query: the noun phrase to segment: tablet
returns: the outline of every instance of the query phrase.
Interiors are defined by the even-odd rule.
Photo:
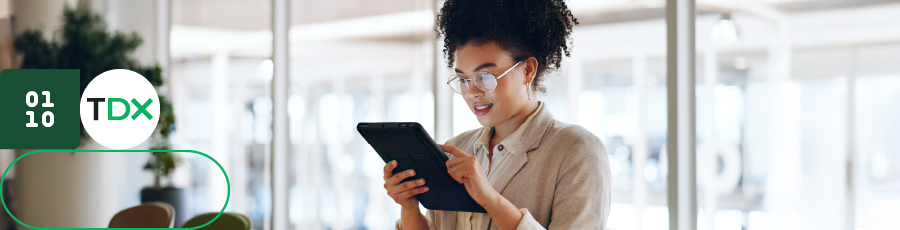
[[[426,209],[437,210],[475,212],[486,213],[484,209],[471,198],[464,186],[451,177],[446,166],[447,156],[431,138],[420,124],[415,122],[391,122],[389,123],[358,123],[357,130],[362,136],[373,148],[386,163],[395,160],[399,163],[393,171],[394,175],[405,170],[412,169],[416,171],[415,175],[404,180],[406,181],[424,178],[429,191],[415,196]]]

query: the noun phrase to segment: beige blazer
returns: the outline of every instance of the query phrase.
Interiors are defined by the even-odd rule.
[[[520,150],[527,154],[511,154],[509,160],[512,166],[504,171],[496,171],[489,182],[503,196],[518,208],[527,208],[535,220],[547,229],[605,229],[610,208],[611,198],[611,177],[607,152],[601,140],[581,126],[563,123],[554,119],[547,108],[540,110],[526,129]],[[426,216],[433,222],[438,229],[456,229],[456,211],[427,210]],[[474,156],[474,144],[482,132],[482,128],[465,132],[450,140],[445,144],[455,146]],[[497,229],[493,223],[485,223],[478,229]],[[448,154],[449,159],[455,158],[452,154]]]

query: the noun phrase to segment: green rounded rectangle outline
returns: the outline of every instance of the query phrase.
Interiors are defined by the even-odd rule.
[[[7,214],[18,223],[28,228],[40,230],[67,230],[102,229],[127,230],[175,229],[193,230],[205,227],[219,218],[224,212],[230,198],[230,183],[227,174],[221,164],[209,155],[195,150],[37,150],[29,152],[18,157],[12,162],[10,164],[4,172],[2,178],[5,178],[10,168],[23,157],[36,153],[47,152],[189,152],[198,154],[204,156],[214,162],[220,169],[225,177],[228,191],[225,204],[218,214],[210,221],[200,226],[189,228],[51,228],[35,227],[22,222],[12,214],[6,204],[2,193],[0,193],[0,200]],[[4,180],[0,180],[0,187],[2,187]]]

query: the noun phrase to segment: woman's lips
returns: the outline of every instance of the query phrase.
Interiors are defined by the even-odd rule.
[[[493,105],[492,103],[490,104],[474,104],[473,106],[475,115],[478,116],[483,115],[489,112],[491,109]]]

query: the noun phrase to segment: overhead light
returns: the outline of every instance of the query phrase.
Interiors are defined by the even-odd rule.
[[[735,24],[731,18],[731,14],[722,14],[722,18],[714,25],[711,31],[711,37],[713,42],[720,44],[732,43],[736,42],[738,38],[738,34],[737,29]]]

